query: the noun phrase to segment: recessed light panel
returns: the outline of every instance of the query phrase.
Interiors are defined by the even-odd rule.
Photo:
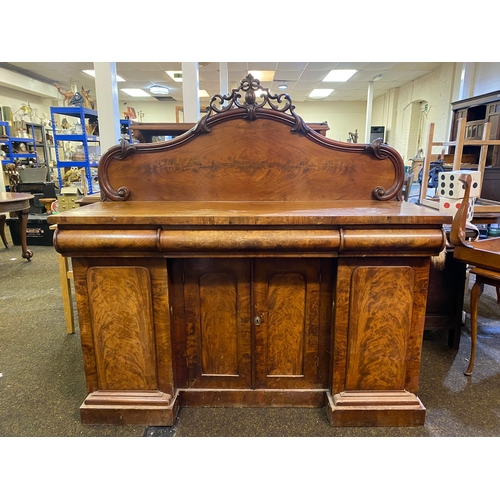
[[[331,70],[328,74],[323,80],[323,82],[345,82],[349,80],[358,70],[345,69],[340,70]]]
[[[334,93],[334,89],[314,89],[309,95],[308,97],[313,98],[323,98],[329,96],[333,91]]]
[[[83,70],[81,71],[95,78],[95,70]],[[116,75],[117,82],[125,82],[125,80],[121,77],[118,75]]]
[[[135,89],[131,88],[133,89],[119,89],[123,92],[133,97],[151,97],[150,94],[149,94],[141,89]]]

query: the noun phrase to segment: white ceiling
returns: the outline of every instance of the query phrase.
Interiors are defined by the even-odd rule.
[[[304,102],[314,88],[332,88],[336,90],[324,101],[366,101],[368,83],[381,74],[381,79],[374,82],[373,89],[375,99],[391,89],[402,86],[431,72],[442,64],[437,62],[246,62],[228,62],[228,91],[238,87],[242,79],[253,70],[275,70],[273,81],[261,81],[262,87],[269,88],[272,93],[288,93],[294,102]],[[10,62],[0,63],[1,67],[50,84],[59,83],[63,89],[69,90],[71,82],[76,82],[79,89],[82,85],[95,98],[95,79],[81,71],[85,69],[93,69],[93,62]],[[170,88],[169,96],[175,101],[182,102],[182,84],[174,82],[164,71],[182,71],[182,62],[116,62],[117,74],[127,81],[118,83],[118,88],[140,88],[147,91],[151,85],[156,84]],[[209,96],[220,94],[219,62],[199,63],[200,90],[206,90]],[[323,83],[323,79],[331,69],[355,69],[359,71],[346,83]],[[155,97],[131,97],[119,91],[119,98],[130,103],[142,101],[155,101]],[[287,84],[287,90],[280,90],[277,86],[283,82]]]

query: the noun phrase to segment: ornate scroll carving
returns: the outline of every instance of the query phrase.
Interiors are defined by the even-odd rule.
[[[382,201],[391,199],[396,197],[400,202],[401,200],[402,187],[404,182],[404,166],[401,158],[393,149],[383,145],[382,139],[378,138],[368,145],[364,149],[378,159],[383,160],[389,158],[398,168],[395,169],[396,177],[395,183],[387,190],[380,186],[375,187],[372,192],[374,199]]]
[[[250,120],[254,120],[258,118],[260,109],[266,109],[282,113],[288,113],[293,118],[294,124],[291,130],[306,133],[312,130],[305,123],[294,111],[295,107],[292,103],[291,97],[285,93],[272,95],[269,90],[262,87],[260,80],[254,78],[252,74],[248,74],[241,82],[240,86],[229,94],[225,96],[218,94],[213,96],[207,109],[208,113],[200,121],[196,129],[206,132],[210,131],[208,123],[213,116],[236,109],[245,110],[244,118]],[[240,92],[244,92],[243,100]]]

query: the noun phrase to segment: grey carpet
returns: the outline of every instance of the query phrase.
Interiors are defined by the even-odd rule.
[[[33,246],[34,256],[30,264],[20,257],[20,248],[15,246],[0,250],[0,423],[0,436],[174,436],[178,437],[197,436],[395,436],[500,436],[500,307],[491,287],[486,287],[480,302],[480,316],[477,359],[472,377],[463,376],[470,350],[469,316],[463,329],[459,351],[452,351],[447,344],[447,331],[426,331],[424,338],[419,397],[427,409],[425,426],[406,428],[334,428],[329,425],[323,409],[280,408],[182,408],[174,428],[159,428],[140,426],[97,426],[81,425],[79,417],[79,407],[86,395],[79,331],[72,335],[66,333],[58,273],[56,251],[51,247]],[[468,293],[463,307],[468,313]]]

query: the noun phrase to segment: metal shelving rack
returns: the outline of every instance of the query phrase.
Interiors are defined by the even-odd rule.
[[[63,177],[66,169],[73,167],[84,168],[88,192],[85,194],[92,194],[99,191],[99,186],[93,175],[92,170],[97,169],[98,163],[98,158],[90,160],[89,145],[100,146],[99,136],[87,133],[86,127],[90,118],[97,120],[97,111],[82,107],[51,107],[50,109],[55,148],[58,178],[61,189],[63,185]],[[56,126],[58,116],[78,118],[81,126],[82,134],[62,134]],[[64,155],[61,157],[62,146],[59,145],[63,142],[69,142],[80,143],[83,147],[84,160],[65,159]]]
[[[15,163],[15,160],[20,160],[29,164],[29,159],[33,160],[33,166],[39,166],[37,159],[35,139],[31,137],[27,138],[13,137],[11,135],[10,122],[0,121],[0,127],[5,127],[6,135],[0,137],[0,147],[4,146],[3,150],[6,154],[4,160],[2,160],[2,164]],[[19,144],[24,143],[26,147],[26,151],[21,153],[15,152],[14,143],[18,143]],[[30,152],[29,148],[32,148]]]

